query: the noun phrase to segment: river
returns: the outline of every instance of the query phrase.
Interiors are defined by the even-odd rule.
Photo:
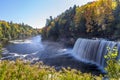
[[[50,66],[54,66],[57,70],[61,69],[63,67],[67,67],[65,68],[69,67],[77,69],[82,71],[83,72],[90,72],[94,74],[98,74],[103,73],[98,67],[98,66],[95,65],[90,63],[85,63],[80,61],[76,59],[71,55],[72,53],[72,48],[68,48],[67,46],[67,48],[62,44],[57,42],[43,41],[42,42],[42,38],[41,35],[38,35],[30,38],[18,40],[9,41],[9,43],[2,49],[4,50],[2,54],[3,58],[2,56],[1,60],[12,60],[21,59],[25,61],[31,61],[29,62],[34,63],[40,61],[41,61],[45,64]]]

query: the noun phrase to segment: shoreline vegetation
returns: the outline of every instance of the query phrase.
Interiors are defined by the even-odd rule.
[[[107,60],[107,67],[106,65],[105,69],[107,72],[106,74],[102,75],[103,74],[98,75],[94,75],[90,73],[83,73],[78,70],[74,69],[69,68],[71,67],[65,68],[63,67],[61,70],[57,71],[55,70],[54,66],[52,67],[44,65],[42,62],[38,62],[34,64],[32,64],[28,61],[26,61],[26,62],[22,60],[10,61],[5,60],[1,61],[0,62],[0,80],[13,80],[18,79],[23,80],[27,79],[32,80],[102,80],[106,79],[113,80],[119,80],[120,78],[120,64],[119,64],[120,62],[116,60],[117,54],[118,56],[118,51],[116,47],[112,50],[111,51],[109,47],[108,50],[108,54],[103,57]]]
[[[42,30],[42,35],[43,39],[47,39],[55,41],[61,41],[66,44],[64,45],[73,46],[78,37],[83,38],[102,38],[110,40],[119,40],[120,38],[120,15],[119,17],[120,11],[120,4],[119,0],[95,0],[97,1],[90,2],[82,6],[77,6],[75,5],[56,17],[54,19],[51,15],[50,18],[46,20],[46,24],[44,28]]]
[[[0,61],[0,80],[15,80],[17,79],[24,80],[28,79],[26,80],[82,80],[80,79],[85,80],[94,80],[94,79],[98,80],[102,80],[102,75],[98,76],[93,75],[90,73],[83,73],[79,71],[75,70],[77,69],[71,69],[69,66],[67,69],[63,68],[59,71],[56,71],[54,68],[54,67],[47,66],[45,65],[41,62],[37,63],[33,65],[32,65],[28,62],[26,62],[26,63],[20,60],[16,60],[15,62],[13,61]]]
[[[7,43],[8,41],[16,39],[21,39],[25,38],[39,34],[40,34],[40,30],[39,29],[35,29],[30,26],[26,24],[22,23],[16,24],[18,23],[14,23],[11,21],[12,22],[8,22],[1,20],[0,21],[0,44],[4,44],[3,45]]]

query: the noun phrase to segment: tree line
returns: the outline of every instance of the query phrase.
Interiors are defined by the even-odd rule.
[[[42,35],[44,39],[50,39],[55,40],[66,39],[70,40],[72,37],[75,40],[80,37],[92,38],[94,37],[101,38],[109,38],[113,39],[120,38],[120,4],[119,0],[95,0],[97,1],[90,2],[82,6],[78,6],[74,5],[75,6],[71,7],[60,15],[59,14],[56,18],[52,18],[52,16],[50,16],[50,18],[46,20],[46,25],[42,30]]]
[[[36,35],[38,33],[37,29],[33,29],[32,27],[28,25],[23,23],[19,24],[11,22],[7,22],[2,20],[0,20],[0,41],[11,40],[11,39],[24,38],[29,36]]]

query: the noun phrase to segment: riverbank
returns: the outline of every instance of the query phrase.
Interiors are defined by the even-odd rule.
[[[35,64],[37,62],[41,61],[46,65],[50,66],[54,66],[56,70],[61,70],[62,68],[63,67],[68,68],[66,67],[71,67],[72,69],[76,69],[83,72],[89,72],[87,73],[91,72],[91,73],[96,75],[103,74],[103,73],[99,68],[99,67],[93,64],[81,62],[81,61],[75,59],[72,55],[73,54],[72,52],[72,48],[66,47],[63,43],[59,42],[43,41],[41,41],[41,36],[34,36],[36,37],[32,37],[22,41],[18,40],[14,40],[9,43],[4,49],[4,51],[2,55],[3,57],[2,56],[1,60],[6,60],[15,61],[16,59],[20,59],[25,61],[29,61],[33,64]]]
[[[102,80],[102,76],[96,76],[89,73],[90,74],[86,73],[83,73],[79,71],[75,70],[77,69],[66,68],[68,69],[63,68],[59,71],[56,71],[54,68],[54,67],[47,66],[42,63],[37,63],[33,65],[30,65],[28,61],[28,63],[24,63],[23,61],[17,60],[16,62],[10,61],[1,61],[0,64],[0,80],[14,80],[12,79],[17,80],[15,79],[24,80],[32,80],[30,79],[34,80],[38,80],[36,79],[43,80],[81,80],[79,79],[88,80],[94,80],[94,79],[98,80]]]

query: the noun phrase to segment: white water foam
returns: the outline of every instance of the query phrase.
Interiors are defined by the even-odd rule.
[[[8,42],[11,42],[9,43],[18,44],[28,44],[33,42],[30,40],[13,40]]]
[[[37,51],[33,53],[29,54],[25,54],[13,53],[9,52],[6,48],[3,48],[3,53],[1,54],[5,56],[0,59],[1,60],[7,60],[5,59],[10,60],[8,59],[12,60],[10,59],[15,60],[16,58],[21,59],[25,61],[29,61],[32,62],[38,60],[39,60],[38,56],[36,56],[39,51]]]
[[[60,49],[57,51],[63,53],[67,51],[67,49]]]
[[[31,53],[32,55],[36,55],[39,51],[35,51],[37,52]]]

